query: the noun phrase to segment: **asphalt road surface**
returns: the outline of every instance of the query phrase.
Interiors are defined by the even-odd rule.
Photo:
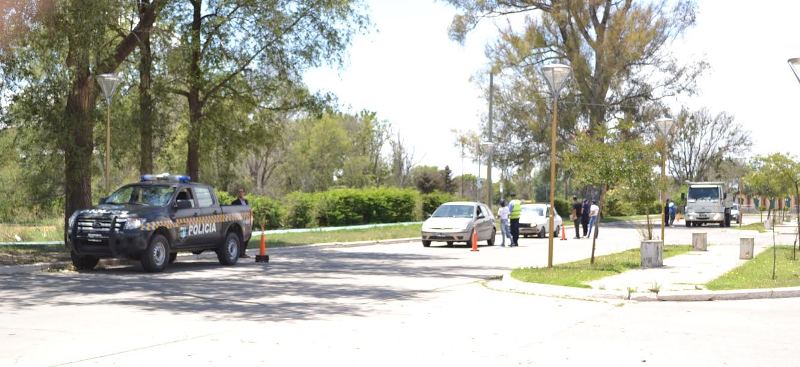
[[[554,366],[800,366],[796,350],[800,321],[800,299],[680,303],[660,302],[584,301],[495,291],[484,287],[483,280],[518,266],[546,265],[547,239],[523,239],[519,248],[481,247],[477,253],[464,246],[423,248],[419,242],[342,248],[314,247],[275,249],[268,265],[254,264],[251,259],[234,267],[221,267],[213,257],[183,256],[163,274],[145,274],[137,265],[85,272],[37,273],[0,276],[0,366],[308,366],[312,365],[385,366],[513,366],[517,365]],[[621,225],[602,229],[597,253],[604,254],[638,246],[637,230]],[[563,262],[589,257],[590,240],[556,241],[555,262]],[[741,233],[730,229],[708,228],[709,241],[734,241]],[[668,243],[686,243],[693,229],[678,227],[668,229]]]

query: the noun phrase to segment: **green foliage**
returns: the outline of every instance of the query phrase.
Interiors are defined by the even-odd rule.
[[[444,192],[436,191],[426,194],[422,194],[421,197],[422,214],[424,219],[431,214],[442,204],[446,202],[456,201],[458,200],[455,195]]]
[[[572,206],[571,202],[557,197],[554,201],[554,205],[557,213],[564,218],[565,223],[569,220],[569,216],[571,212]]]
[[[285,218],[283,222],[285,225],[291,228],[305,228],[317,226],[315,207],[315,194],[299,192],[293,192],[286,196],[285,200],[287,208],[285,212]]]
[[[373,223],[386,223],[411,221],[419,217],[417,207],[419,200],[419,194],[414,190],[390,188],[371,188],[362,190],[348,189],[341,189],[331,190],[317,194],[316,215],[317,223],[321,226],[330,226],[351,225]]]
[[[445,191],[445,183],[442,175],[436,166],[418,166],[413,168],[411,172],[413,181],[415,186],[421,193],[426,194],[436,191]]]
[[[273,229],[280,228],[284,217],[286,209],[284,207],[279,201],[263,196],[254,196],[248,199],[248,200],[253,212],[253,227],[260,229],[264,226],[268,229]]]
[[[228,193],[229,192],[222,191],[215,189],[215,193],[217,197],[220,204],[221,205],[228,205],[236,199],[237,198],[233,195]]]

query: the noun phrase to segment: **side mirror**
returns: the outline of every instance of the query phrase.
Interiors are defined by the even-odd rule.
[[[101,197],[99,200],[98,205],[104,204],[106,201],[108,197]]]
[[[176,209],[188,209],[192,208],[192,204],[190,200],[177,200],[175,206]]]
[[[481,213],[476,217],[479,219],[485,218],[485,215],[482,213]]]

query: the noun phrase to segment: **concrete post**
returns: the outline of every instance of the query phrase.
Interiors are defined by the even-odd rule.
[[[651,268],[663,266],[663,242],[659,240],[642,240],[640,247],[640,266],[643,268]]]
[[[707,233],[704,232],[700,233],[692,233],[692,251],[707,251]]]
[[[744,237],[740,239],[740,259],[744,260],[748,260],[753,259],[754,247],[754,237]]]

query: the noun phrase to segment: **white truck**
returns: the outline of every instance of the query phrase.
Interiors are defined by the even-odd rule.
[[[687,203],[685,209],[685,221],[687,227],[692,227],[701,226],[705,223],[718,223],[722,227],[729,227],[731,222],[731,210],[733,203],[728,197],[726,190],[727,185],[723,182],[688,182],[688,190]]]

